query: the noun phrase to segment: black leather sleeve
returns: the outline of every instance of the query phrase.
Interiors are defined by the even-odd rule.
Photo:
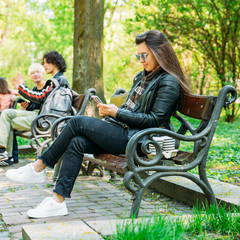
[[[60,85],[61,86],[66,88],[70,88],[70,86],[68,82],[68,81],[64,75],[61,76],[57,78],[57,79]]]
[[[151,98],[150,104],[149,102],[140,103],[146,105],[141,112],[136,111],[130,111],[122,109],[119,109],[117,113],[116,119],[128,125],[129,127],[134,128],[142,129],[151,127],[155,127],[164,126],[168,122],[175,107],[177,103],[180,98],[180,85],[177,79],[170,74],[166,74],[164,78],[160,79],[154,91],[150,93],[152,95],[148,97]]]

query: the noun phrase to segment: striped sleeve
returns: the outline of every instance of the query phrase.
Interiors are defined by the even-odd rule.
[[[45,85],[45,87],[41,90],[43,91],[35,91],[28,88],[25,84],[21,84],[18,89],[20,94],[24,97],[30,101],[37,103],[43,103],[46,99],[47,97],[50,93],[52,91],[53,87],[52,85]]]

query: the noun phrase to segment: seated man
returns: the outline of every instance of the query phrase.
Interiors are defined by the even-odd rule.
[[[59,83],[62,87],[70,88],[69,84],[66,78],[63,73],[64,72],[66,71],[66,64],[64,59],[61,54],[60,54],[56,51],[52,51],[45,54],[44,53],[43,60],[43,65],[47,74],[51,74]],[[12,79],[12,85],[19,89],[18,90],[21,95],[30,101],[39,104],[43,104],[44,102],[47,98],[54,88],[54,87],[51,80],[48,80],[42,88],[42,89],[38,91],[29,89],[25,84],[23,78],[19,73],[18,76]],[[0,161],[4,161],[4,160],[8,159],[8,155],[6,151],[6,147],[7,145],[6,141],[1,140],[7,137],[6,136],[0,138]],[[31,128],[30,127],[31,123],[29,126],[29,130]],[[1,124],[0,126],[0,132],[1,130]],[[39,112],[41,113],[41,108]],[[31,120],[32,121],[36,116]]]
[[[0,133],[1,131],[0,139],[0,166],[6,166],[11,165],[15,162],[12,158],[13,140],[13,130],[24,131],[30,131],[32,122],[37,115],[41,105],[21,99],[21,110],[13,109],[6,109],[1,113],[0,120]],[[44,69],[42,65],[38,63],[33,63],[29,68],[28,72],[31,80],[35,83],[33,90],[40,92],[45,85],[44,76]]]

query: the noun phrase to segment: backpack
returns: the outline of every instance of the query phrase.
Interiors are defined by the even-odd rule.
[[[73,111],[72,106],[72,92],[70,88],[61,87],[59,83],[55,78],[51,79],[52,82],[55,87],[51,92],[45,101],[42,105],[40,112],[40,114],[46,114],[50,113],[62,116],[71,115]]]

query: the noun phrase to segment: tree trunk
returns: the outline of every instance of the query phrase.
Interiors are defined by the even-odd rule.
[[[73,73],[73,89],[79,93],[84,93],[87,89],[92,87],[96,89],[99,96],[103,98],[104,94],[103,81],[103,21],[104,7],[103,0],[75,0],[75,12],[74,35],[74,50]]]

